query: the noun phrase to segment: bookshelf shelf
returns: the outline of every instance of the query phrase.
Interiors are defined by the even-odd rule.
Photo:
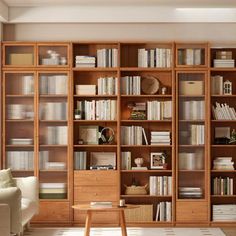
[[[126,148],[126,147],[129,148],[158,148],[156,147],[165,148],[172,148],[172,145],[121,145],[121,147]]]
[[[156,72],[170,72],[173,70],[170,68],[159,68],[151,67],[153,68],[148,67],[150,68],[140,67],[122,67],[121,66],[120,71],[133,71],[131,72],[135,71],[133,72],[138,71],[146,71],[150,72],[148,71],[153,72],[153,71]]]
[[[27,95],[15,94],[13,95],[10,94],[6,95],[6,98],[34,98],[34,95]]]
[[[212,98],[223,98],[221,99],[230,98],[236,98],[236,95],[211,95]]]
[[[68,95],[58,95],[54,94],[56,95],[39,95],[40,98],[65,98],[66,100],[67,96]]]
[[[38,145],[43,148],[66,148],[69,146],[65,145],[51,145],[43,144]]]
[[[121,172],[126,173],[172,173],[172,170],[151,170],[147,169],[149,170],[121,170]]]
[[[121,98],[172,98],[172,95],[162,95],[156,94],[158,95],[121,95]]]
[[[170,123],[173,121],[169,120],[121,120],[121,122],[126,123]]]
[[[7,148],[32,148],[35,146],[33,145],[6,145]]]
[[[69,121],[65,120],[39,120],[39,122],[44,123],[65,123]]]
[[[17,122],[15,123],[19,122],[23,122],[21,123],[26,122],[34,122],[34,120],[27,119],[23,120],[21,119],[17,119],[13,120],[15,119],[9,119],[11,120],[6,120],[6,122],[12,123]]]
[[[117,95],[74,95],[74,98],[95,98],[93,99],[100,98],[117,98]]]
[[[75,71],[79,71],[92,72],[115,72],[119,69],[115,67],[111,68],[97,67],[91,68],[87,67],[81,68],[83,67],[77,68],[75,67],[71,70]]]
[[[172,198],[171,194],[170,196],[156,195],[121,195],[121,197],[126,198]]]
[[[236,170],[211,170],[212,173],[236,173]]]
[[[236,195],[211,195],[212,198],[236,198]]]
[[[213,148],[236,148],[236,145],[216,145],[214,144],[210,146]]]
[[[118,121],[116,120],[75,120],[72,122],[77,123],[115,123]]]
[[[74,145],[74,147],[80,147],[87,148],[85,147],[92,148],[115,148],[118,146],[116,145]]]
[[[191,172],[196,173],[201,173],[206,171],[204,170],[177,170],[180,172],[193,173]]]
[[[211,122],[216,123],[223,123],[221,122],[226,123],[236,123],[236,120],[211,120]]]

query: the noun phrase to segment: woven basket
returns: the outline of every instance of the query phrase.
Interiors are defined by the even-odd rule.
[[[124,185],[126,189],[125,191],[125,195],[147,195],[147,190],[148,184],[144,185],[146,186],[136,186],[134,185],[130,186]]]

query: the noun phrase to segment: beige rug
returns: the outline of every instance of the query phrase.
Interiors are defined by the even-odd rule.
[[[128,236],[226,236],[220,228],[128,228],[127,230]],[[31,228],[29,232],[25,232],[24,236],[84,236],[84,228]],[[90,236],[121,236],[121,232],[120,228],[92,228],[91,231]]]

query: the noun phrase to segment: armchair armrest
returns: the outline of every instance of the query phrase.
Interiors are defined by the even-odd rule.
[[[19,188],[15,187],[11,187],[7,188],[4,188],[0,189],[0,204],[6,204],[9,206],[10,210],[10,217],[11,233],[16,233],[22,232],[22,226],[21,221],[22,217],[21,212],[21,192]]]
[[[16,178],[13,179],[17,182],[16,183],[17,187],[20,188],[22,194],[22,198],[27,198],[31,200],[37,204],[37,208],[39,208],[39,187],[37,178],[33,176],[30,177]]]

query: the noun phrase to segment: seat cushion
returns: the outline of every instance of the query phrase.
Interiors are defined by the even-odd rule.
[[[29,199],[25,198],[22,198],[21,201],[22,220],[22,225],[24,225],[36,214],[37,210],[37,204]]]

